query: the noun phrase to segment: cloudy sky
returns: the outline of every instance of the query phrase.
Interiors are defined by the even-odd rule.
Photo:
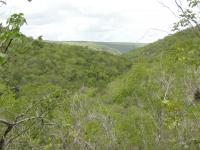
[[[170,33],[172,25],[176,18],[171,14],[169,10],[161,5],[158,1],[164,2],[168,6],[173,7],[171,2],[164,0],[34,0],[30,3],[25,0],[7,0],[7,6],[0,7],[0,20],[4,20],[8,16],[13,13],[19,12],[23,12],[27,20],[28,24],[24,26],[22,30],[26,35],[36,37],[43,35],[44,39],[53,40],[58,40],[67,41],[71,40],[76,41],[76,40],[93,41],[104,41],[127,42],[152,42],[165,36]]]

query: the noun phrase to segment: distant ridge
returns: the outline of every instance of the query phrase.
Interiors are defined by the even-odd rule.
[[[123,42],[104,42],[88,41],[46,41],[49,42],[64,44],[75,45],[81,46],[85,46],[91,49],[98,51],[105,51],[116,54],[122,54],[143,46],[147,45],[147,43],[139,43]]]

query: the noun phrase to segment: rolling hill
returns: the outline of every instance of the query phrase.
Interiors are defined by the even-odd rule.
[[[142,47],[148,44],[142,43],[134,43],[118,42],[100,42],[84,41],[47,41],[50,42],[64,44],[75,45],[87,47],[94,50],[99,51],[105,51],[115,54],[122,54],[137,48],[140,47]]]

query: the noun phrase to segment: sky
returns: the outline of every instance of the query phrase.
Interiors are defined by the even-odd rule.
[[[7,5],[0,7],[0,21],[5,20],[10,14],[15,13],[23,12],[28,23],[28,24],[22,27],[22,32],[28,36],[31,36],[35,38],[42,35],[45,40],[64,41],[93,41],[116,42],[134,42],[149,43],[158,40],[171,33],[171,29],[176,19],[175,17],[167,8],[160,4],[160,1],[171,8],[174,5],[168,0],[33,0],[29,2],[25,0],[7,0]]]

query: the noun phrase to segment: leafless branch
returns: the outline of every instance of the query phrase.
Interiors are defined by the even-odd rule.
[[[177,16],[175,12],[168,6],[164,3],[160,1],[158,1],[158,3],[169,10],[175,17],[179,18],[179,16]]]
[[[184,12],[184,11],[181,5],[182,4],[178,4],[180,3],[176,0],[175,1],[175,2],[178,7],[182,12],[183,14]]]
[[[8,126],[14,124],[6,120],[2,119],[0,119],[0,123],[5,125]]]
[[[23,120],[13,122],[2,119],[0,119],[0,123],[1,123],[7,126],[7,127],[3,135],[0,140],[0,150],[2,150],[5,144],[5,140],[7,136],[13,129],[14,128],[19,125],[23,123],[28,121],[37,119],[42,118],[44,117],[40,116],[37,116],[39,117],[33,117],[22,119]]]
[[[7,53],[8,49],[10,46],[13,40],[14,39],[10,39],[4,51],[4,53]]]
[[[188,23],[190,24],[191,28],[195,34],[199,37],[200,37],[200,33],[199,32],[200,32],[200,28],[199,23],[194,19],[190,19],[192,18],[187,17],[186,12],[179,2],[176,0],[174,0],[176,5],[181,12],[187,19]],[[196,29],[198,29],[198,33],[197,31],[196,33]]]
[[[4,147],[8,147],[10,143],[11,143],[16,139],[25,133],[32,128],[33,128],[33,127],[35,123],[32,123],[31,125],[22,131],[18,134],[14,136],[7,140],[6,146]]]

